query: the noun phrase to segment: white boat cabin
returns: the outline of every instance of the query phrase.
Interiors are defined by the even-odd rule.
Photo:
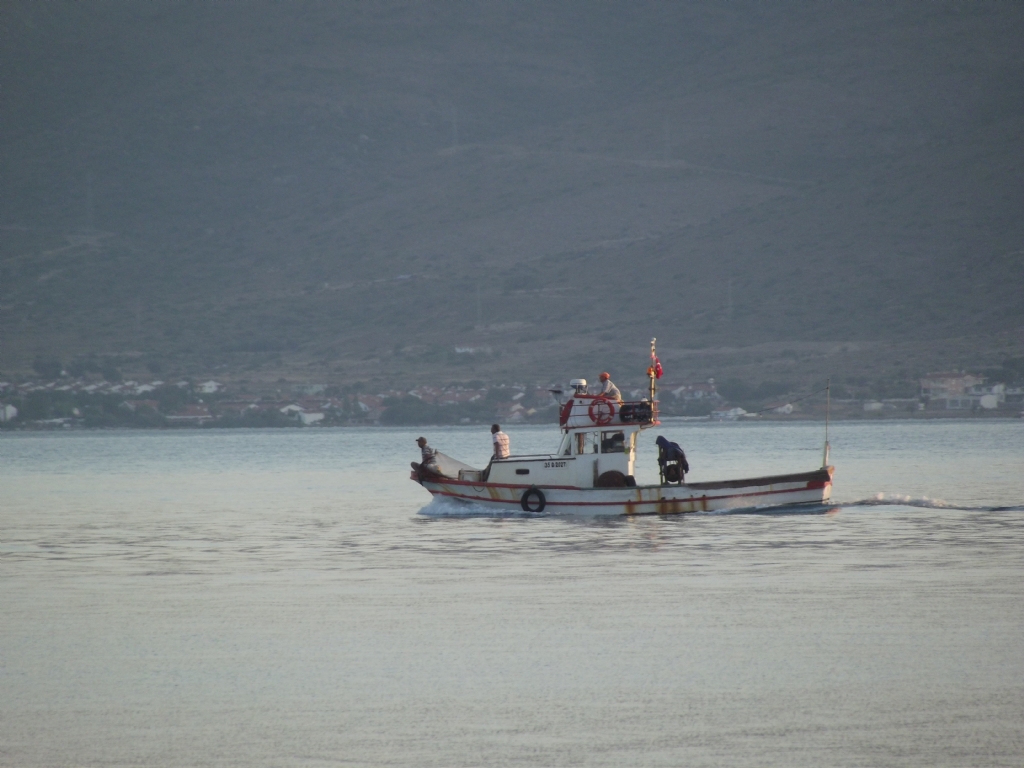
[[[562,438],[557,452],[552,454],[517,456],[492,461],[488,469],[482,471],[466,470],[459,473],[459,479],[499,485],[534,485],[542,487],[580,488],[633,486],[637,437],[641,431],[657,424],[657,402],[648,400],[620,403],[602,396],[585,394],[586,381],[574,380],[576,391],[561,407],[560,416]]]

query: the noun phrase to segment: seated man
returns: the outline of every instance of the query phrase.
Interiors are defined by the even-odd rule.
[[[602,372],[599,377],[601,383],[596,394],[603,396],[616,401],[621,404],[623,399],[619,390],[610,379],[610,375],[606,372]]]
[[[424,471],[435,474],[441,474],[437,465],[436,450],[431,448],[427,443],[426,438],[421,436],[415,440],[421,451],[421,463],[412,462],[412,468],[417,471]]]

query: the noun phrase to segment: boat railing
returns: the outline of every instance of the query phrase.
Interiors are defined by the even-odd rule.
[[[634,400],[621,402],[599,395],[575,395],[563,405],[560,414],[560,424],[564,429],[583,428],[602,428],[614,426],[646,426],[658,423],[658,401],[642,400]]]

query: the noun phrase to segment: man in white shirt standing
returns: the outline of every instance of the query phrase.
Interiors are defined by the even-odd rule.
[[[502,432],[499,424],[493,424],[491,428],[493,448],[492,459],[501,459],[508,458],[510,454],[510,444],[509,437],[506,433]]]

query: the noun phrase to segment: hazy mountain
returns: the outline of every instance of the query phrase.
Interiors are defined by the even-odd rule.
[[[649,336],[657,336],[674,373],[806,377],[832,373],[904,376],[945,365],[986,365],[1024,350],[1024,6],[1012,3],[704,4],[630,3],[63,3],[6,3],[0,25],[0,372],[27,370],[34,359],[115,356],[124,365],[154,363],[166,371],[234,370],[253,377],[448,379],[463,377],[556,377],[608,367],[642,374]]]

